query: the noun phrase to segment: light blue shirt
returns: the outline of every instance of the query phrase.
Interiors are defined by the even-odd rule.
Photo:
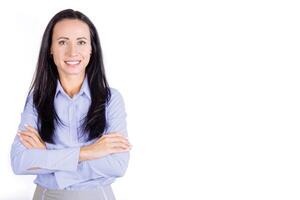
[[[93,143],[96,139],[85,143],[85,138],[81,137],[82,133],[80,128],[80,124],[87,113],[91,102],[90,90],[86,76],[79,92],[71,98],[66,94],[59,81],[57,81],[57,87],[54,100],[54,106],[59,117],[66,126],[56,126],[54,137],[55,144],[46,143],[46,150],[38,149],[27,149],[20,141],[17,134],[11,148],[11,162],[12,168],[15,174],[30,175],[37,175],[35,183],[45,188],[52,189],[63,189],[72,190],[89,189],[110,184],[118,177],[123,176],[127,168],[129,159],[129,152],[116,153],[108,155],[99,159],[83,161],[79,161],[79,154],[81,146]],[[111,95],[111,99],[106,105],[106,116],[107,122],[105,130],[103,134],[107,134],[111,132],[118,132],[127,136],[126,114],[124,101],[122,96],[118,90],[110,87]],[[21,121],[18,127],[21,130],[25,130],[25,124],[28,124],[37,129],[37,112],[33,105],[32,92],[27,98],[25,106],[21,116]],[[42,169],[29,169],[37,167]]]

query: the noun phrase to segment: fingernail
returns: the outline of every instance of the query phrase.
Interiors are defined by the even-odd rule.
[[[30,126],[28,124],[24,124],[25,128],[26,127]]]

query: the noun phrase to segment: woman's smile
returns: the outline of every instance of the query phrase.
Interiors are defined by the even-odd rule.
[[[81,60],[69,60],[67,61],[63,61],[69,66],[76,66],[80,64],[81,62]]]

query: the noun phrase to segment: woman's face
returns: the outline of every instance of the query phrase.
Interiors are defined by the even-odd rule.
[[[84,76],[85,72],[85,69],[89,62],[92,49],[91,47],[90,34],[89,28],[87,24],[79,20],[70,19],[66,19],[59,22],[54,26],[52,38],[51,50],[51,54],[53,54],[54,63],[56,64],[59,76]]]

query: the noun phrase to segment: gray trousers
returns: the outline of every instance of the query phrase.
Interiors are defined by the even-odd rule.
[[[113,193],[112,189],[110,185],[102,187],[96,189],[86,190],[58,190],[46,189],[41,187],[37,185],[34,195],[33,200],[115,200],[115,197]]]

